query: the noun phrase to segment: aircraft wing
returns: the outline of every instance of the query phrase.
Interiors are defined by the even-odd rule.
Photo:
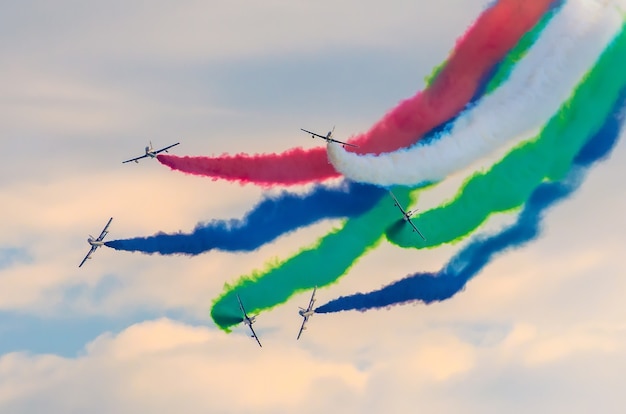
[[[144,155],[134,158],[121,162],[123,163],[133,162],[132,161],[138,162],[138,160],[145,158],[146,158],[149,156],[144,154]]]
[[[252,326],[252,324],[248,325],[252,333],[251,336],[256,340],[260,347],[262,347],[261,343]]]
[[[164,151],[166,151],[170,148],[175,147],[173,146],[179,145],[179,142],[173,144],[158,150],[154,151],[154,154],[156,154],[160,153]]]
[[[399,202],[395,196],[392,191],[389,191],[389,192],[392,197],[394,201],[396,206],[400,209],[403,215],[406,215],[406,212]]]
[[[426,239],[424,236],[411,220],[412,219],[409,219],[407,220],[416,232],[421,236],[423,240],[427,240]]]
[[[297,339],[298,341],[302,333],[305,328],[305,325],[309,318],[309,316],[305,316],[301,325],[299,332],[297,336]]]
[[[345,146],[358,147],[357,145],[352,144],[348,143],[333,139],[334,138],[324,138],[326,139],[333,142],[341,144]]]
[[[244,320],[245,321],[250,319],[247,314],[244,307],[238,294],[237,293],[237,297],[239,304],[239,306],[243,314]],[[260,347],[262,347],[261,343],[252,326],[252,322],[248,323],[247,324],[251,331],[251,336],[256,340]]]
[[[92,246],[87,254],[81,262],[78,267],[80,268],[85,262],[86,260],[90,258],[91,254],[97,249],[97,246]]]
[[[238,294],[237,293],[237,297],[239,304],[240,309],[244,317],[244,319],[248,319],[248,316]]]
[[[104,238],[108,233],[108,229],[113,218],[111,217],[107,223],[99,236],[96,240],[97,241],[102,241]]]
[[[307,311],[311,311],[313,307],[315,301],[314,296],[315,298],[316,288],[315,286],[309,303],[309,304],[307,308]]]
[[[306,130],[301,128],[301,130],[312,135],[323,139],[327,139],[327,137],[310,131]]]

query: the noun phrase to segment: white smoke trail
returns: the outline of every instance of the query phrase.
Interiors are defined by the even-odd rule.
[[[351,180],[384,186],[399,185],[415,185],[425,182],[439,181],[456,171],[463,169],[501,147],[518,144],[529,138],[524,133],[544,125],[573,93],[576,87],[593,66],[609,43],[620,32],[623,21],[619,12],[611,1],[601,0],[568,0],[554,17],[524,57],[514,67],[507,81],[489,95],[485,96],[473,107],[461,114],[454,124],[450,132],[429,144],[419,144],[410,148],[378,155],[360,155],[348,152],[340,146],[330,143],[327,147],[329,160],[339,172]]]

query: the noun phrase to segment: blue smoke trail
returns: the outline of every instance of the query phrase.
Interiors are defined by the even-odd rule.
[[[158,233],[153,236],[109,241],[104,244],[117,250],[136,251],[147,253],[158,253],[163,255],[178,254],[195,255],[215,249],[227,251],[251,251],[273,240],[281,235],[326,218],[338,218],[355,217],[371,209],[381,198],[387,194],[385,190],[375,186],[350,182],[345,180],[339,186],[331,187],[317,184],[308,194],[300,195],[284,191],[275,196],[269,196],[262,200],[242,219],[218,220],[200,224],[190,233],[178,233],[172,234]]]
[[[621,94],[610,116],[602,127],[587,143],[576,156],[573,167],[565,178],[559,182],[542,184],[533,193],[515,223],[496,235],[477,237],[453,258],[449,262],[441,271],[434,273],[430,272],[418,273],[366,294],[360,293],[335,299],[317,308],[316,313],[328,313],[349,310],[365,311],[370,309],[384,307],[394,304],[419,300],[426,304],[450,298],[463,289],[468,281],[482,270],[492,257],[511,248],[519,247],[533,240],[539,235],[542,216],[548,208],[572,194],[581,184],[589,167],[609,155],[618,140],[624,120],[624,105],[626,101],[626,89]]]

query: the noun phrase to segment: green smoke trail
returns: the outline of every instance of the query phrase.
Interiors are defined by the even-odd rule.
[[[380,242],[387,229],[401,225],[401,217],[391,198],[383,200],[370,211],[356,218],[346,220],[341,228],[336,229],[319,240],[315,245],[303,249],[290,259],[280,262],[276,261],[267,265],[266,269],[242,276],[235,284],[225,284],[224,292],[214,300],[211,315],[215,323],[224,330],[243,321],[235,295],[239,294],[248,312],[255,312],[281,304],[298,291],[326,285],[334,282],[354,265],[357,259]],[[525,55],[554,14],[552,12],[545,15],[539,23],[519,41],[500,65],[486,89],[489,93],[507,80],[512,69],[519,59]],[[392,190],[403,207],[414,203],[423,187],[416,190],[404,187],[399,187]]]
[[[626,35],[623,31],[606,50],[594,67],[577,89],[575,94],[546,125],[538,138],[516,148],[487,172],[475,174],[464,183],[454,199],[446,204],[425,212],[413,220],[428,239],[425,243],[421,241],[416,243],[413,233],[402,226],[391,227],[387,233],[388,240],[399,246],[416,248],[431,247],[460,240],[479,226],[494,212],[502,212],[521,207],[533,191],[543,180],[559,180],[569,171],[574,157],[589,137],[598,130],[609,112],[626,80]]]
[[[297,291],[329,284],[336,281],[339,276],[345,273],[356,263],[355,259],[361,256],[368,250],[376,246],[382,238],[386,228],[399,218],[399,213],[392,200],[389,198],[361,216],[345,221],[342,228],[335,230],[310,247],[302,250],[293,258],[283,262],[272,264],[263,272],[244,277],[234,286],[226,286],[226,291],[214,303],[211,314],[217,325],[223,328],[241,322],[242,318],[238,305],[236,294],[240,295],[242,302],[252,311],[270,308],[284,302]],[[400,202],[406,204],[409,200],[409,191],[406,189],[396,194]]]

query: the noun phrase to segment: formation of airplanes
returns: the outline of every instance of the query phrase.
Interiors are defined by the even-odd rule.
[[[90,246],[90,250],[77,267],[81,267],[99,247],[105,245],[103,240],[108,233],[108,230],[113,218],[111,217],[97,238],[90,235],[87,240]],[[315,297],[317,286],[313,290],[307,309],[300,307],[298,313],[303,319],[296,339],[299,340],[306,327],[307,322],[315,312],[313,308],[315,301]],[[140,159],[147,158],[155,158],[160,152],[168,152],[169,149],[180,144],[178,142],[154,151],[151,141],[149,146],[145,147],[145,154],[122,162],[124,163],[133,162],[138,163]],[[411,218],[418,210],[417,209],[406,211],[395,196],[392,191],[388,191],[402,214],[403,220],[411,225],[414,232],[416,232],[425,240],[424,236],[412,221]],[[257,335],[252,326],[257,316],[249,316],[246,311],[239,295],[236,295],[242,315],[243,324],[248,326],[251,332],[251,337],[255,339],[259,346],[263,347]],[[325,135],[321,135],[304,129],[300,129],[309,134],[315,139],[316,137],[345,146],[357,147],[356,145],[337,140],[331,137],[334,131],[334,128]]]
[[[306,330],[306,324],[309,319],[315,312],[313,308],[315,301],[315,295],[317,287],[315,287],[312,294],[310,299],[309,304],[306,308],[299,307],[298,314],[304,318],[302,323],[296,339],[299,340],[303,331]],[[239,295],[237,293],[237,298],[242,315],[242,322],[250,328],[251,334],[250,336],[255,339],[259,346],[262,347],[261,343],[257,335],[252,326],[256,319],[256,316],[249,316],[246,311]]]
[[[394,201],[395,206],[397,206],[400,210],[403,216],[404,221],[409,223],[412,227],[414,232],[416,232],[421,236],[423,240],[427,240],[424,236],[412,221],[411,218],[418,210],[418,209],[406,211],[405,210],[401,205],[391,190],[389,192],[392,197]]]
[[[155,158],[159,153],[164,152],[169,152],[168,150],[173,147],[180,144],[179,142],[170,145],[160,149],[154,150],[150,140],[150,145],[145,147],[145,154],[122,162],[123,163],[133,162],[138,163],[140,159],[147,158]]]
[[[317,287],[314,287],[307,309],[300,307],[298,313],[303,319],[301,326],[296,339],[299,340],[303,331],[307,329],[306,324],[311,316],[315,313],[313,308],[315,301],[315,295]],[[405,210],[391,190],[389,192],[394,201],[395,206],[401,211],[404,221],[410,224],[414,232],[416,232],[421,236],[423,240],[427,240],[424,236],[411,219],[411,218],[419,209],[409,210]],[[254,316],[250,317],[247,314],[239,296],[237,296],[242,314],[244,324],[250,328],[252,337],[256,340],[260,347],[261,344],[259,339],[252,327],[256,317]]]
[[[317,134],[317,133],[306,130],[301,128],[302,129],[300,130],[312,135],[310,136],[313,138],[320,138],[325,140],[328,142],[332,142],[340,144],[345,147],[345,146],[358,147],[357,145],[352,144],[337,140],[331,137],[334,132],[335,127],[332,127],[334,128],[325,135]]]
[[[103,239],[108,233],[108,229],[111,223],[113,218],[110,218],[99,236],[95,239],[91,234],[87,240],[91,247],[87,254],[84,258],[80,263],[78,267],[82,267],[83,264],[89,259],[91,259],[91,255],[97,250],[97,248],[104,245]],[[150,141],[150,145],[145,147],[145,154],[141,156],[124,161],[122,162],[125,163],[133,161],[137,163],[140,159],[147,158],[155,158],[158,153],[165,152],[169,152],[168,150],[173,147],[180,144],[178,142],[157,150],[153,150],[152,142]]]

